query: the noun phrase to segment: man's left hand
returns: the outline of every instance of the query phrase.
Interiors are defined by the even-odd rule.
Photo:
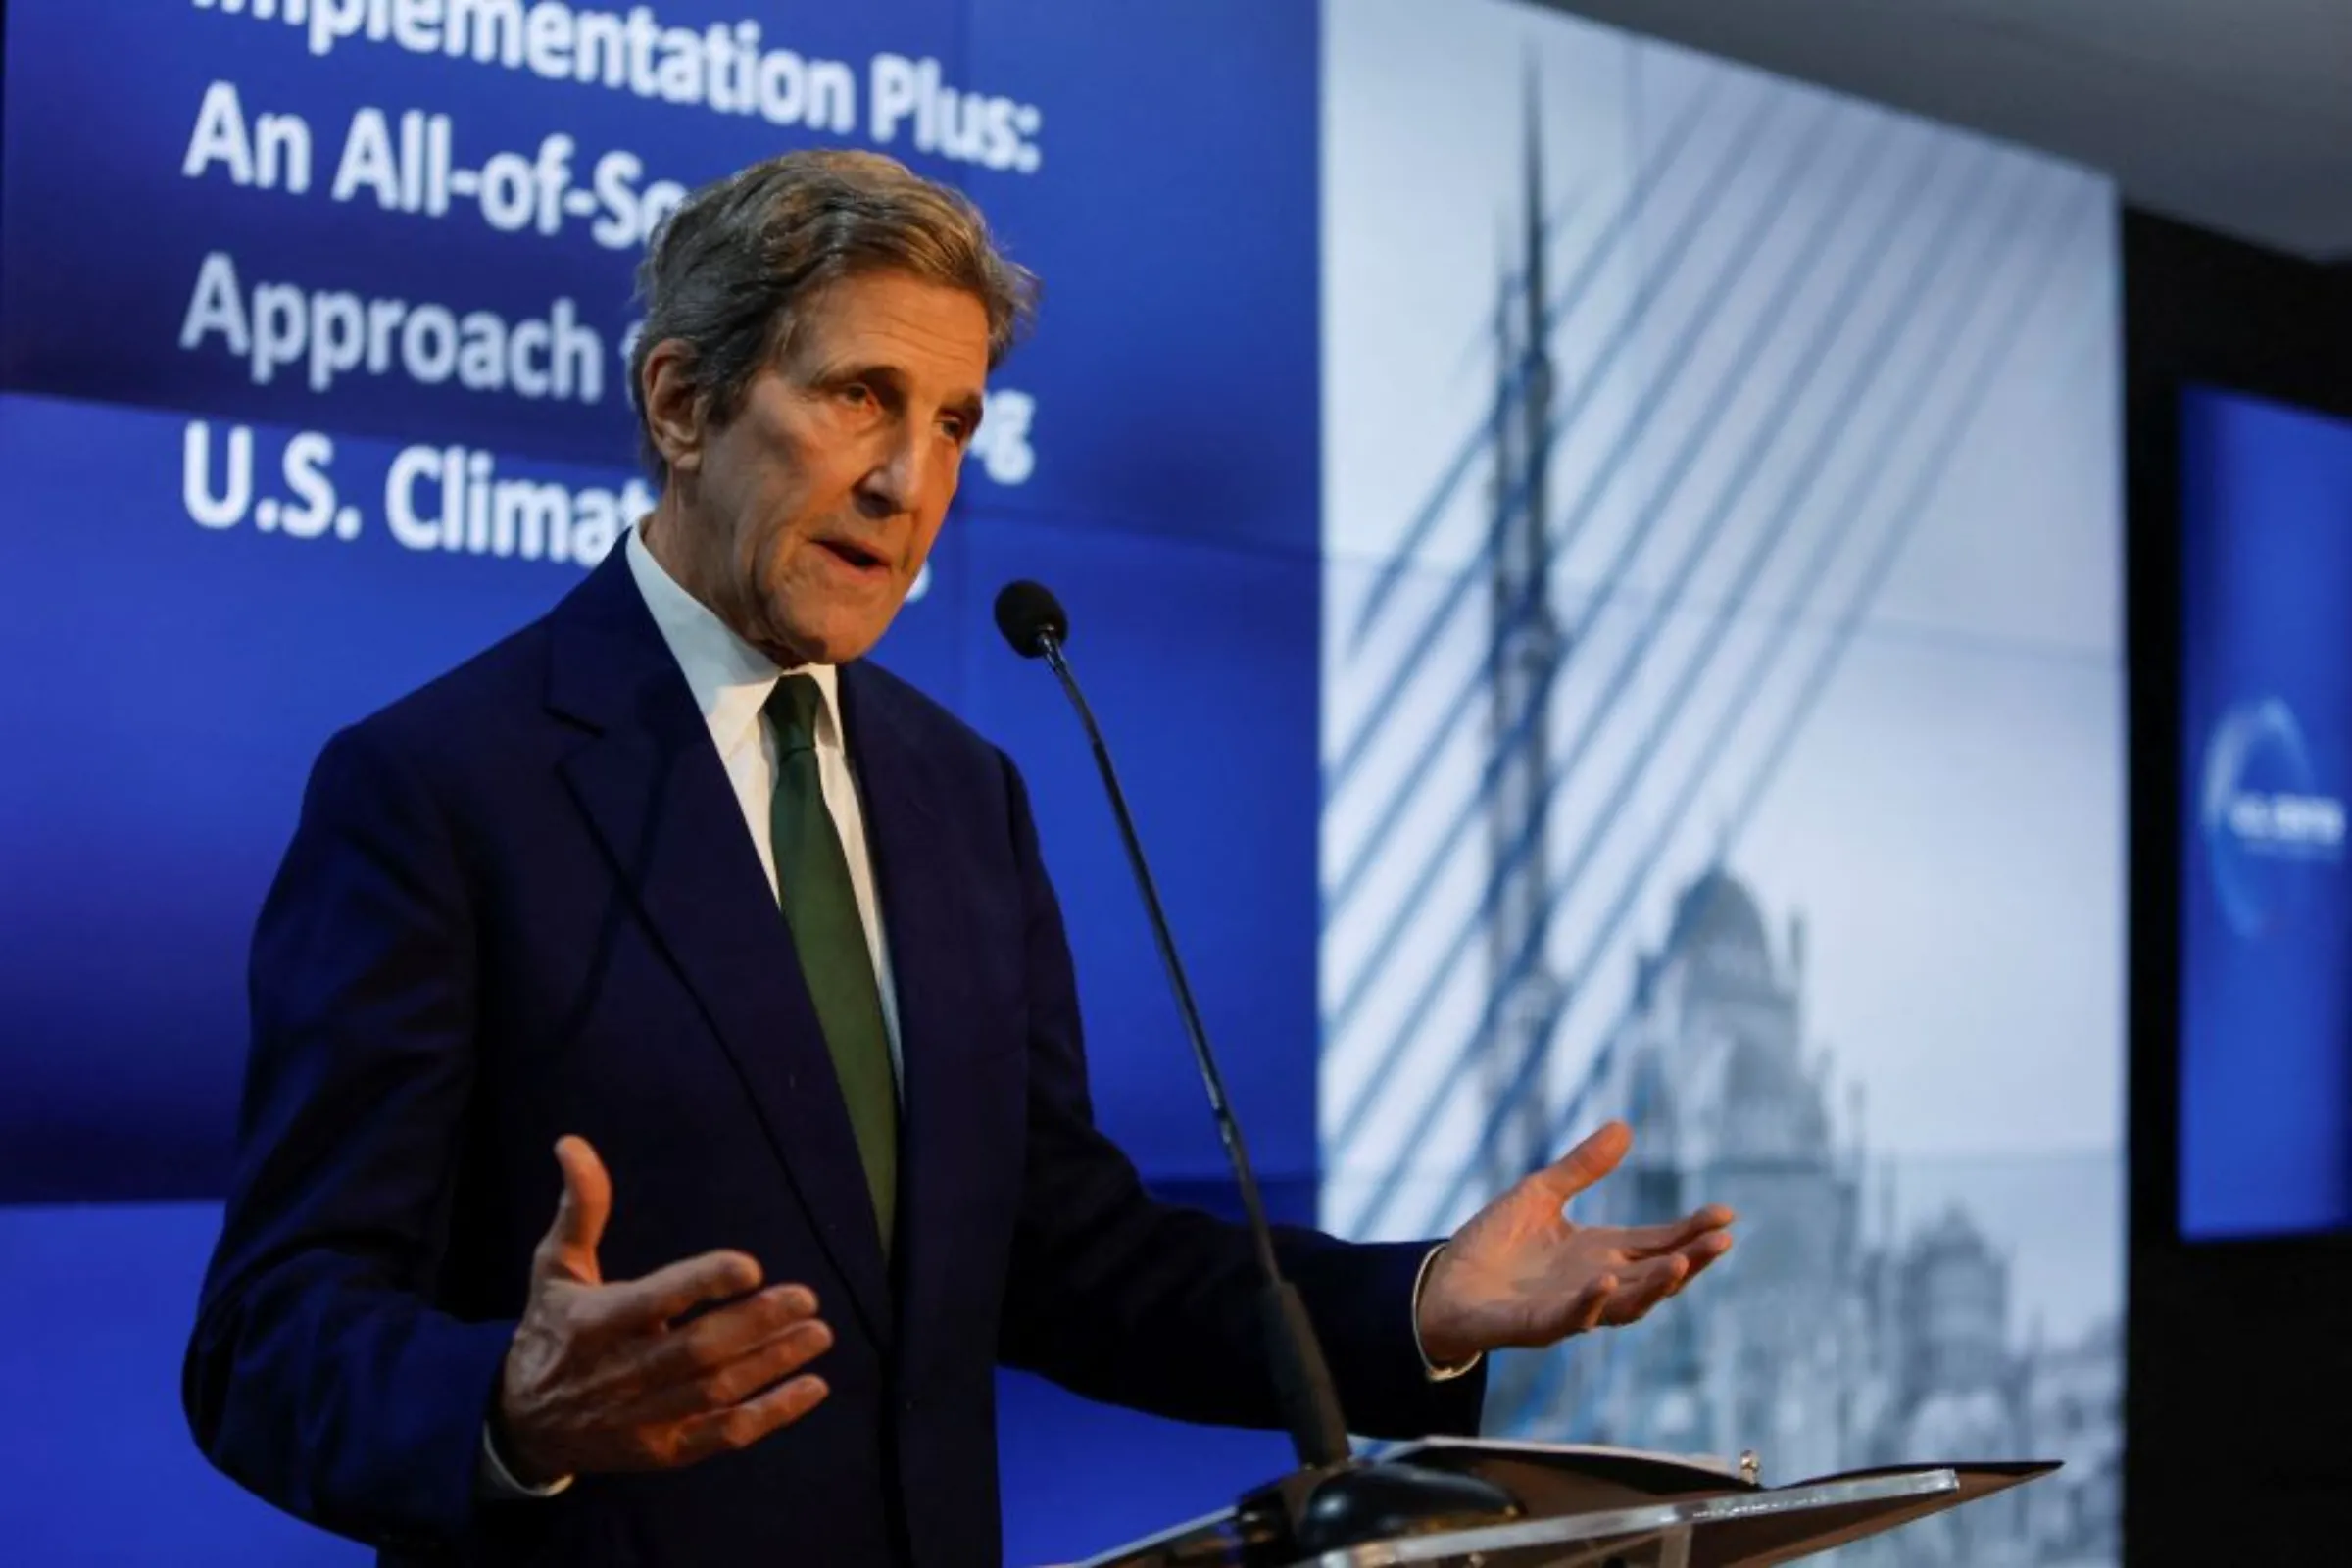
[[[1630,1128],[1612,1120],[1554,1164],[1531,1174],[1476,1214],[1446,1244],[1429,1269],[1419,1300],[1418,1324],[1423,1351],[1438,1365],[1459,1364],[1489,1350],[1511,1347],[1543,1347],[1596,1327],[1633,1323],[1732,1249],[1732,1210],[1712,1204],[1676,1221],[1638,1227],[1579,1226],[1564,1215],[1566,1202],[1615,1169],[1633,1143]]]

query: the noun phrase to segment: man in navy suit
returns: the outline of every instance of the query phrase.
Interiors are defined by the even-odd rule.
[[[903,603],[943,521],[994,368],[1028,311],[1033,280],[1001,257],[965,199],[873,154],[789,154],[696,194],[660,234],[642,272],[648,317],[631,368],[659,506],[550,615],[328,743],[258,926],[250,968],[253,1035],[235,1178],[185,1365],[184,1399],[199,1443],[222,1470],[290,1512],[380,1545],[387,1562],[989,1566],[1000,1557],[992,1390],[999,1361],[1035,1369],[1083,1394],[1187,1419],[1277,1425],[1258,1335],[1252,1251],[1238,1228],[1155,1202],[1092,1120],[1070,958],[1018,773],[993,745],[863,658]],[[1614,1124],[1496,1200],[1443,1246],[1351,1246],[1300,1230],[1280,1240],[1358,1429],[1388,1435],[1476,1429],[1482,1352],[1636,1318],[1730,1247],[1723,1209],[1642,1230],[1577,1228],[1561,1206],[1624,1154]]]

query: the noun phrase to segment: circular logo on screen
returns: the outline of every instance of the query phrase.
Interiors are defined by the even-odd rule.
[[[2341,861],[2347,820],[2342,800],[2319,788],[2300,726],[2283,701],[2271,697],[2244,701],[2230,708],[2217,724],[2206,749],[2199,812],[2215,887],[2226,917],[2242,939],[2257,940],[2282,927],[2307,896],[2319,868]]]

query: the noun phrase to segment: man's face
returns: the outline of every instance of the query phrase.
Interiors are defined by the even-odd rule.
[[[957,485],[960,461],[979,420],[990,347],[986,310],[973,295],[895,271],[853,276],[825,286],[801,307],[782,361],[760,368],[735,416],[723,427],[702,426],[697,444],[671,456],[675,536],[664,543],[687,557],[688,584],[739,634],[784,665],[843,662],[864,655],[886,630],[926,561]]]

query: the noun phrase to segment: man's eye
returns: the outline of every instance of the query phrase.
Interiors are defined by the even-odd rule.
[[[940,421],[940,428],[955,442],[961,444],[965,441],[969,433],[969,422],[960,416],[945,416]]]
[[[842,387],[840,395],[844,401],[856,407],[869,406],[874,400],[872,390],[863,383],[850,383]]]

